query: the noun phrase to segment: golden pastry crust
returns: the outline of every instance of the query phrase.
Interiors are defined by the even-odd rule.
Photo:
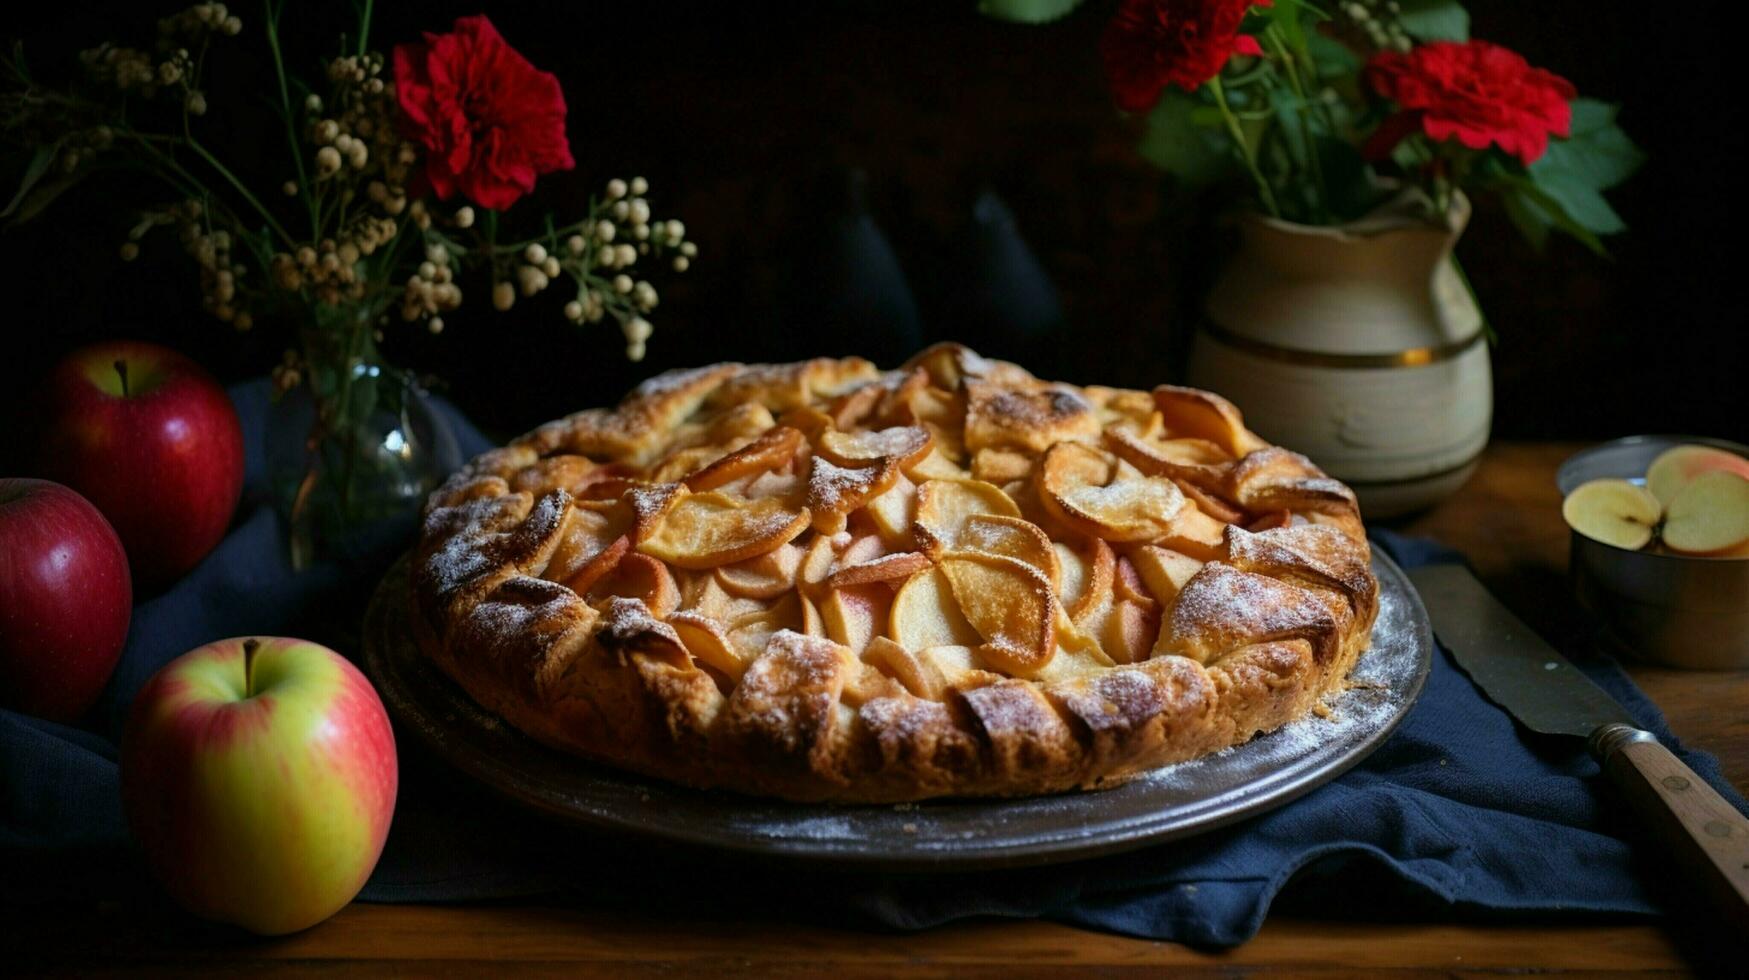
[[[1111,785],[1144,770],[1235,745],[1305,714],[1342,683],[1370,639],[1378,588],[1353,493],[1297,454],[1265,444],[1218,395],[1168,385],[1147,393],[1049,383],[955,345],[936,345],[890,373],[857,358],[755,366],[723,364],[651,378],[614,409],[580,411],[476,458],[429,497],[414,564],[411,612],[422,648],[479,702],[540,741],[601,762],[676,782],[805,800],[892,802],[947,795],[1023,795]]]

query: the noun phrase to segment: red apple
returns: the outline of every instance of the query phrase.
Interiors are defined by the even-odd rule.
[[[186,573],[220,541],[228,526],[243,484],[243,449],[240,423],[226,392],[193,361],[169,349],[141,342],[117,341],[84,348],[68,356],[51,372],[44,389],[43,473],[85,494],[111,522],[127,550],[136,583],[146,592],[166,584]]]
[[[182,655],[155,674],[140,691],[131,709],[121,751],[122,794],[131,828],[156,876],[185,907],[205,918],[234,923],[261,934],[282,934],[307,928],[329,917],[353,899],[376,865],[391,821],[398,784],[396,751],[388,719],[373,687],[353,665],[328,648],[294,638],[238,638],[214,642]]]
[[[64,486],[41,480],[0,478],[0,705],[59,722],[73,722],[90,707],[111,675],[126,638],[131,612],[131,585],[126,555],[116,534],[94,505]]]

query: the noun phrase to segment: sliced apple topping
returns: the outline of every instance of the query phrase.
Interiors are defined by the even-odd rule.
[[[1667,547],[1684,554],[1703,556],[1732,555],[1749,544],[1749,478],[1727,469],[1714,469],[1701,472],[1690,479],[1674,494],[1665,511],[1662,539]]]
[[[977,513],[1019,517],[1019,509],[1001,489],[990,484],[974,480],[929,480],[919,486],[915,530],[919,544],[932,554],[951,548],[966,520]]]
[[[1049,582],[1034,567],[1007,556],[955,551],[944,556],[939,566],[951,585],[952,594],[967,622],[977,631],[985,643],[978,649],[983,660],[1012,675],[1028,676],[1046,663],[1055,651],[1053,610],[1055,601]]]
[[[1055,593],[1063,577],[1056,552],[1049,537],[1037,526],[1020,518],[1003,515],[975,514],[967,518],[954,542],[955,549],[1009,557],[1028,564],[1043,574]]]
[[[653,531],[638,542],[639,550],[683,569],[706,569],[741,561],[775,550],[801,533],[809,525],[809,511],[788,509],[780,499],[745,501],[713,491],[696,494],[683,494],[666,509]]]
[[[745,561],[716,567],[714,573],[719,583],[729,592],[746,598],[761,599],[777,598],[794,588],[798,570],[804,553],[801,548],[792,543],[785,543],[772,551]]]
[[[1055,443],[1067,440],[1098,440],[1101,424],[1085,397],[1067,388],[1034,382],[1019,383],[974,380],[966,382],[967,406],[963,439],[967,449],[974,452],[984,448],[1016,448],[1040,453]]]
[[[611,597],[641,600],[656,618],[664,618],[678,608],[681,596],[674,579],[666,565],[644,554],[628,553],[617,562],[612,571],[598,580],[584,597],[592,604],[598,604]]]
[[[622,499],[631,507],[631,534],[635,542],[640,542],[652,536],[672,509],[687,492],[683,485],[671,482],[632,486],[625,491]]]
[[[862,660],[897,680],[913,695],[934,700],[940,700],[946,689],[945,680],[931,662],[925,660],[915,652],[884,636],[874,636],[862,652]]]
[[[1621,479],[1600,479],[1590,481],[1574,489],[1563,501],[1562,514],[1569,526],[1594,540],[1635,551],[1650,542],[1663,510],[1658,498],[1645,488]]]
[[[1159,635],[1162,616],[1161,606],[1151,601],[1145,603],[1123,598],[1115,602],[1104,622],[1100,637],[1102,651],[1117,663],[1133,663],[1148,659]]]
[[[553,581],[568,585],[625,536],[631,525],[629,508],[617,502],[573,501],[564,518],[559,539],[543,575]],[[586,581],[583,588],[571,587],[581,593],[588,586]]]
[[[967,645],[980,643],[983,639],[966,619],[954,597],[950,582],[939,569],[932,568],[915,573],[899,590],[894,598],[889,617],[888,635],[903,647],[913,650],[942,645]]]
[[[1151,545],[1141,545],[1131,550],[1127,556],[1127,562],[1151,597],[1162,604],[1171,604],[1188,581],[1205,565],[1204,561],[1170,549]]]
[[[844,529],[847,515],[892,487],[899,476],[898,468],[884,461],[863,467],[842,467],[817,454],[812,461],[807,490],[807,503],[816,530],[824,534],[834,534]]]
[[[972,474],[976,479],[998,485],[1029,478],[1034,464],[1032,456],[1014,450],[985,448],[977,451],[972,457]]]
[[[1115,555],[1102,539],[1088,538],[1079,549],[1060,542],[1054,545],[1062,572],[1062,585],[1059,591],[1059,598],[1068,616],[1077,624],[1082,623],[1106,604],[1113,592],[1115,569]]]
[[[932,479],[970,479],[972,474],[948,457],[939,445],[935,445],[922,459],[908,468],[906,472],[914,480],[919,482]]]
[[[908,550],[914,545],[912,530],[915,518],[917,502],[917,485],[901,473],[890,488],[868,502],[863,511],[889,547]]]
[[[1228,497],[1246,510],[1254,512],[1281,510],[1342,514],[1355,514],[1358,508],[1353,492],[1345,485],[1328,477],[1303,455],[1277,447],[1267,447],[1245,455],[1228,475]]]
[[[866,647],[872,638],[880,633],[882,623],[887,622],[894,599],[892,591],[883,585],[878,583],[830,589],[817,607],[828,637],[858,653]]]
[[[744,659],[731,643],[718,621],[689,611],[673,613],[667,620],[690,656],[737,681],[750,661]]]
[[[827,577],[825,584],[831,588],[838,589],[867,584],[907,581],[914,574],[932,567],[933,563],[928,556],[917,552],[901,552],[881,555],[848,565],[841,565]]]
[[[1134,468],[1086,444],[1067,442],[1055,445],[1045,454],[1036,484],[1041,505],[1055,517],[1081,532],[1110,541],[1154,541],[1170,532],[1174,518],[1184,506],[1185,498],[1177,486],[1167,479],[1145,476]]]
[[[1164,477],[1210,489],[1221,487],[1235,458],[1215,443],[1200,438],[1152,439],[1127,428],[1106,428],[1103,441],[1116,454],[1145,474]]]
[[[820,452],[834,462],[844,466],[857,467],[890,462],[904,469],[916,463],[929,453],[933,444],[933,437],[928,429],[918,426],[899,426],[875,431],[845,432],[829,429],[819,435],[817,441]]]
[[[1268,445],[1244,427],[1241,413],[1233,404],[1220,396],[1198,389],[1162,384],[1152,391],[1155,404],[1161,414],[1167,434],[1175,439],[1187,437],[1206,440],[1218,446],[1234,457],[1242,456]]]
[[[778,427],[767,432],[740,448],[717,459],[685,477],[684,482],[690,490],[697,492],[713,490],[742,479],[781,468],[790,462],[803,441],[802,432],[791,427]]]

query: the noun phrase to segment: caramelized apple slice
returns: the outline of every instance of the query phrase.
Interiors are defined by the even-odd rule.
[[[579,595],[584,595],[603,577],[612,571],[630,550],[631,542],[630,536],[622,534],[570,573],[563,583]]]
[[[641,542],[652,536],[670,512],[687,492],[683,485],[671,482],[654,484],[640,484],[629,487],[621,498],[631,507],[631,532],[634,543]]]
[[[904,469],[916,463],[929,453],[933,443],[933,437],[927,429],[919,426],[899,426],[875,431],[843,432],[834,429],[821,432],[817,440],[820,452],[834,462],[846,467],[860,467],[889,461]]]
[[[1173,550],[1152,545],[1141,545],[1131,550],[1127,556],[1129,565],[1133,568],[1151,598],[1162,604],[1172,603],[1184,586],[1204,565],[1203,561]]]
[[[864,511],[889,547],[908,550],[915,543],[912,529],[915,519],[917,500],[917,486],[902,473],[896,479],[893,486],[868,502]]]
[[[916,573],[930,568],[933,564],[929,557],[917,552],[902,552],[882,555],[838,568],[825,580],[829,588],[840,589],[853,586],[906,580]]]
[[[1043,530],[1020,518],[1003,515],[975,514],[968,517],[955,541],[956,549],[1010,557],[1026,563],[1044,575],[1055,593],[1061,583],[1062,575],[1055,549]]]
[[[638,543],[638,550],[681,568],[707,569],[748,559],[774,550],[793,539],[808,527],[809,512],[789,510],[777,499],[743,501],[714,491],[696,494],[684,494],[668,508],[651,535]]]
[[[667,620],[691,656],[735,680],[739,679],[750,661],[744,659],[731,643],[719,622],[696,613],[683,611],[672,614]]]
[[[628,553],[618,562],[610,573],[600,579],[585,596],[592,605],[614,596],[641,600],[657,619],[664,618],[674,611],[679,604],[680,594],[672,575],[663,563],[643,554]]]
[[[933,568],[915,573],[897,592],[890,611],[888,634],[903,647],[912,650],[941,645],[969,645],[981,642],[982,638],[966,619],[954,598],[950,582],[939,569]]]
[[[946,681],[933,663],[885,636],[872,637],[862,654],[863,660],[896,679],[913,695],[933,700],[941,700],[946,692]]]
[[[915,531],[919,544],[933,554],[951,548],[966,520],[975,513],[1019,517],[1019,509],[1009,497],[994,485],[974,480],[930,480],[919,486]]]
[[[1105,621],[1101,636],[1101,649],[1113,660],[1119,663],[1133,663],[1148,659],[1159,634],[1162,618],[1161,606],[1151,601],[1145,603],[1124,599],[1115,603]]]
[[[767,553],[742,562],[717,567],[714,573],[719,583],[732,594],[755,599],[773,599],[793,589],[803,554],[802,549],[791,543],[787,543]]]
[[[893,486],[899,475],[898,468],[882,460],[866,467],[850,468],[842,467],[821,456],[814,456],[807,491],[807,503],[816,532],[834,534],[844,529],[847,515]]]
[[[881,584],[869,584],[830,589],[817,607],[828,637],[859,654],[880,631],[881,624],[888,621],[893,597],[892,591]]]
[[[713,490],[746,477],[781,468],[792,460],[803,439],[802,433],[794,428],[778,426],[737,450],[719,458],[687,476],[684,481],[690,491],[699,492]]]
[[[1170,532],[1174,517],[1184,508],[1184,495],[1170,480],[1148,476],[1092,447],[1078,443],[1059,443],[1046,452],[1036,483],[1040,502],[1054,517],[1084,533],[1110,541],[1154,541]]]
[[[1152,391],[1156,407],[1160,410],[1167,434],[1174,438],[1186,437],[1203,439],[1213,443],[1236,458],[1268,445],[1245,429],[1241,414],[1233,404],[1220,396],[1199,389],[1170,385],[1160,385]]]
[[[944,479],[961,480],[970,478],[971,474],[947,456],[937,444],[919,461],[908,468],[905,472],[915,481],[920,482],[932,479]]]
[[[972,474],[976,479],[998,485],[1030,477],[1034,463],[1033,458],[1025,453],[1013,450],[988,448],[978,450],[972,457]]]
[[[1113,593],[1115,572],[1115,555],[1102,539],[1088,538],[1079,550],[1061,542],[1055,544],[1063,574],[1063,585],[1059,595],[1066,612],[1076,624],[1084,623],[1088,617],[1104,606]]]
[[[1214,443],[1204,439],[1188,438],[1164,440],[1150,439],[1128,428],[1108,428],[1103,433],[1106,444],[1119,456],[1144,473],[1213,488],[1221,486],[1226,472],[1233,465],[1234,457]]]
[[[944,556],[940,565],[963,616],[985,641],[979,649],[981,658],[1005,672],[1018,676],[1032,673],[1047,663],[1054,652],[1054,599],[1048,580],[1033,567],[1011,557],[956,550]]]

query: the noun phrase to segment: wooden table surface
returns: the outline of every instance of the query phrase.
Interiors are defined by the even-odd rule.
[[[137,901],[29,911],[8,916],[0,926],[0,971],[99,972],[141,969],[180,973],[311,972],[350,967],[362,972],[412,974],[712,974],[883,976],[904,972],[927,976],[1009,976],[1041,972],[1350,974],[1358,970],[1447,975],[1513,972],[1690,972],[1713,965],[1724,946],[1695,927],[1640,921],[1575,924],[1547,921],[1485,926],[1440,922],[1376,924],[1272,916],[1255,939],[1238,949],[1212,953],[1037,921],[970,921],[916,933],[877,933],[773,921],[725,901],[723,915],[712,919],[662,918],[559,903],[410,906],[354,904],[326,923],[292,937],[264,941],[193,921],[160,902]],[[1561,521],[1553,470],[1577,445],[1539,443],[1494,445],[1471,483],[1453,499],[1399,527],[1406,532],[1431,536],[1463,550],[1491,587],[1530,624],[1551,635],[1573,622],[1565,584],[1567,532]],[[1632,665],[1633,677],[1664,710],[1680,738],[1719,756],[1730,779],[1741,790],[1749,781],[1749,672],[1701,674]]]

